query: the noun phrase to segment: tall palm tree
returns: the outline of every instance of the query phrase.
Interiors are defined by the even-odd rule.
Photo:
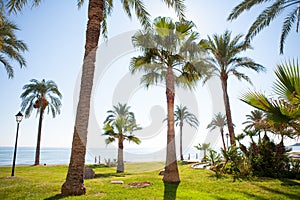
[[[275,130],[280,131],[283,135],[291,131],[285,131],[289,127],[293,128],[299,135],[300,129],[300,74],[299,65],[298,61],[292,61],[285,63],[279,64],[275,70],[275,74],[277,78],[274,84],[274,92],[277,94],[278,98],[277,100],[267,98],[264,94],[257,92],[248,92],[242,96],[241,100],[246,103],[262,111],[266,112],[268,119],[272,122],[269,122],[271,128],[275,125]]]
[[[210,146],[210,143],[206,143],[200,144],[200,143],[196,146],[194,146],[197,150],[205,152],[204,153],[203,161],[204,160],[205,162],[207,158],[206,154],[207,155],[206,153]]]
[[[215,114],[214,117],[210,123],[211,124],[208,124],[207,128],[211,130],[211,131],[217,128],[219,128],[222,139],[223,147],[223,148],[225,152],[227,148],[226,147],[224,137],[224,128],[227,124],[226,116],[219,112],[220,113]]]
[[[238,55],[252,48],[249,43],[247,43],[240,41],[243,36],[240,34],[232,38],[231,33],[227,30],[221,35],[215,34],[214,33],[212,37],[208,36],[208,39],[204,39],[200,41],[200,46],[208,50],[211,54],[211,56],[208,60],[211,66],[211,73],[206,80],[213,76],[216,76],[220,78],[222,87],[223,95],[229,134],[230,136],[230,141],[231,145],[235,145],[234,129],[232,120],[231,111],[228,93],[228,87],[227,82],[230,75],[235,76],[238,80],[242,79],[251,83],[250,78],[245,74],[239,71],[240,68],[244,68],[251,69],[258,72],[265,68],[251,59],[251,58]]]
[[[71,156],[66,180],[62,187],[61,191],[63,195],[81,195],[86,193],[83,176],[85,160],[87,137],[87,133],[90,109],[91,95],[94,77],[96,52],[98,45],[101,32],[106,37],[107,27],[107,18],[113,11],[113,0],[88,0],[88,21],[86,31],[85,53],[84,54],[81,80],[81,84],[75,122],[73,137]],[[131,18],[133,10],[143,27],[148,27],[150,23],[149,20],[149,14],[146,10],[142,0],[121,0],[121,3],[128,17]],[[168,7],[172,7],[180,18],[184,18],[184,11],[185,9],[184,0],[162,0]],[[7,6],[10,12],[16,12],[21,10],[30,1],[24,0],[9,0]],[[30,0],[32,6],[38,6],[41,2],[41,0]],[[77,0],[78,7],[80,7],[84,4],[85,0]]]
[[[109,115],[104,122],[104,126],[103,130],[105,131],[103,135],[108,136],[106,140],[106,144],[109,144],[118,140],[118,152],[117,169],[117,173],[124,172],[123,150],[124,148],[123,141],[128,140],[126,141],[137,143],[135,144],[140,144],[140,139],[133,135],[133,131],[139,130],[141,129],[136,123],[135,117],[133,113],[129,111],[130,107],[125,104],[120,104],[120,103],[112,108],[115,108],[106,112],[110,114]]]
[[[11,22],[4,16],[2,12],[1,11],[0,28],[0,61],[3,65],[4,66],[9,78],[13,78],[14,76],[14,71],[13,66],[10,61],[17,61],[21,68],[26,66],[26,62],[22,54],[28,50],[27,46],[22,40],[18,40],[16,35],[16,31],[20,30],[19,29],[15,23]]]
[[[165,82],[166,86],[167,110],[167,151],[165,169],[163,181],[171,183],[180,183],[176,158],[174,122],[174,107],[175,85],[190,88],[194,86],[200,74],[196,71],[196,67],[192,61],[193,58],[199,54],[200,49],[195,42],[198,34],[193,31],[194,25],[191,21],[174,22],[169,18],[159,17],[154,20],[152,29],[144,31],[138,31],[133,37],[133,45],[141,51],[142,55],[132,58],[130,69],[132,73],[141,72],[145,73],[140,81],[148,87],[159,82]]]
[[[266,6],[265,8],[259,15],[250,27],[246,36],[246,41],[250,41],[254,37],[262,30],[265,28],[282,13],[286,14],[285,20],[284,20],[281,33],[280,44],[280,53],[283,53],[284,44],[287,37],[291,29],[294,24],[296,25],[296,33],[299,29],[300,11],[300,0],[244,0],[236,6],[229,15],[228,20],[233,20],[240,16],[244,11],[248,11],[252,8],[261,4],[265,4]],[[289,12],[283,12],[287,10]]]
[[[180,127],[180,158],[181,162],[183,160],[182,143],[182,135],[183,131],[182,131],[184,123],[186,123],[192,127],[196,129],[198,128],[199,124],[199,122],[196,116],[188,111],[188,109],[186,106],[180,105],[179,106],[177,105],[174,113],[174,117],[175,125]]]
[[[38,133],[36,151],[35,161],[34,165],[40,165],[40,149],[41,137],[43,117],[46,109],[48,114],[51,112],[53,119],[58,114],[60,114],[61,102],[60,100],[62,96],[55,82],[51,80],[47,81],[43,80],[39,81],[35,79],[31,79],[29,84],[23,85],[23,92],[20,97],[22,99],[21,108],[22,111],[25,111],[25,117],[30,117],[31,113],[32,113],[33,109],[36,109],[39,116]]]

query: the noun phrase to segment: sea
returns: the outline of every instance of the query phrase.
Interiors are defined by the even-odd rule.
[[[124,162],[143,162],[160,161],[164,161],[166,154],[165,149],[136,148],[124,149]],[[40,157],[40,164],[44,165],[62,165],[69,164],[71,148],[66,148],[48,147],[46,148],[41,148]],[[117,154],[118,150],[115,148],[87,148],[87,151],[85,161],[86,164],[92,164],[99,163],[104,163],[109,160],[112,161],[117,158]],[[34,164],[35,156],[35,147],[18,147],[17,150],[16,165],[30,165]],[[12,165],[14,148],[12,147],[0,147],[0,166],[8,166]],[[203,158],[203,152],[191,147],[191,148],[184,150],[184,159],[195,160],[200,160],[200,158]],[[293,149],[291,151],[300,152],[300,146],[289,146]],[[176,154],[179,155],[179,152]]]
[[[165,149],[136,148],[126,149],[125,147],[124,151],[124,162],[143,162],[160,161],[164,161],[166,154]],[[69,164],[70,156],[71,152],[71,148],[66,148],[49,147],[45,148],[41,148],[40,155],[40,165],[52,165]],[[112,161],[117,159],[117,148],[87,148],[86,156],[85,161],[86,164],[91,164],[100,163],[104,163],[109,160]],[[35,156],[35,147],[17,147],[16,165],[30,165],[34,164]],[[14,147],[0,147],[0,166],[7,166],[12,165],[13,157]],[[200,158],[201,154],[203,158],[203,154],[195,149],[196,148],[192,148],[184,151],[184,158],[187,159],[189,158],[192,159]],[[179,153],[176,154],[179,155]]]

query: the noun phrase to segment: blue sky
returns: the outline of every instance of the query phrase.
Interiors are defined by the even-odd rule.
[[[10,16],[12,20],[16,22],[21,30],[17,33],[19,38],[28,44],[30,50],[25,55],[27,62],[27,68],[21,69],[15,66],[15,79],[8,80],[4,67],[0,67],[0,88],[2,95],[0,107],[1,113],[0,146],[13,146],[15,139],[16,124],[14,115],[19,111],[21,102],[19,97],[22,92],[22,85],[29,83],[30,79],[43,79],[55,81],[63,95],[61,115],[53,119],[50,115],[45,115],[42,136],[42,147],[70,147],[72,140],[79,76],[83,58],[87,17],[87,2],[79,11],[76,6],[76,1],[72,0],[63,1],[59,0],[43,1],[39,8],[26,8],[22,14]],[[254,38],[252,45],[255,49],[244,53],[266,67],[267,73],[257,74],[247,71],[253,82],[254,86],[232,79],[229,82],[230,101],[232,106],[232,113],[237,133],[241,132],[241,124],[252,109],[237,99],[243,92],[254,89],[270,94],[274,78],[273,69],[278,63],[285,60],[299,57],[299,36],[293,29],[286,42],[284,55],[279,55],[279,42],[282,20],[280,18]],[[89,130],[89,137],[88,146],[104,146],[103,139],[101,135],[102,122],[106,116],[106,111],[110,109],[117,96],[123,98],[118,91],[122,86],[126,89],[126,78],[128,74],[128,64],[131,57],[138,54],[128,47],[128,51],[116,56],[110,61],[106,52],[115,52],[122,47],[117,45],[111,46],[103,44],[101,49],[107,57],[99,55],[97,61],[97,66],[103,67],[100,59],[108,59],[106,70],[98,76],[98,80],[95,84],[95,88],[92,109],[92,121]],[[238,4],[240,0],[228,0],[220,2],[219,0],[187,0],[187,9],[186,16],[195,23],[202,39],[214,33],[221,34],[227,29],[232,31],[233,35],[246,33],[250,25],[259,12],[259,8],[255,9],[250,13],[246,13],[232,23],[225,20],[234,6]],[[155,130],[153,134],[147,135],[142,132],[138,133],[142,140],[142,146],[146,148],[155,145],[159,147],[165,145],[165,125],[160,124],[160,118],[166,113],[165,109],[166,105],[163,86],[151,87],[147,92],[137,81],[128,95],[128,103],[136,114],[138,122],[147,130]],[[191,107],[193,112],[199,117],[200,125],[198,131],[186,128],[189,140],[185,145],[192,145],[197,143],[212,140],[206,128],[216,110],[222,110],[222,105],[214,105],[222,103],[222,95],[216,96],[215,92],[220,89],[212,83],[209,87],[200,85],[188,96],[182,91],[177,99],[177,103],[183,101],[184,96],[191,97],[187,101],[192,103]],[[108,41],[115,41],[119,37],[128,38],[127,32],[141,28],[135,18],[129,20],[120,7],[119,1],[115,1],[114,13],[108,19],[109,32]],[[34,113],[30,118],[24,119],[20,125],[19,146],[36,146],[36,141],[38,120]],[[147,0],[146,5],[153,18],[160,16],[169,16],[175,19],[176,15],[161,4],[159,0]],[[221,144],[219,138],[217,143],[213,145],[217,147]]]

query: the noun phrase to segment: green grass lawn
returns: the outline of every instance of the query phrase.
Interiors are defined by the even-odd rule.
[[[151,163],[128,163],[125,165],[127,172],[123,174],[115,174],[115,168],[103,168],[92,166],[96,173],[96,178],[84,181],[87,191],[87,195],[76,197],[62,197],[60,194],[60,188],[65,179],[67,171],[67,166],[17,166],[15,172],[15,178],[10,177],[11,167],[0,167],[0,199],[82,199],[106,199],[110,200],[121,199],[164,199],[164,185],[161,178],[158,174],[164,163],[160,162],[153,162]],[[257,199],[261,200],[266,199],[278,200],[287,199],[300,199],[300,180],[260,178],[253,178],[250,180],[241,180],[233,182],[232,176],[227,176],[217,180],[212,172],[208,170],[194,170],[188,165],[179,165],[181,182],[177,190],[176,199],[216,199],[220,200],[227,199]],[[136,182],[143,182],[148,180],[154,184],[145,188],[130,188],[127,183]],[[125,184],[121,185],[109,184],[113,180],[123,180]],[[168,186],[167,190],[173,189]]]

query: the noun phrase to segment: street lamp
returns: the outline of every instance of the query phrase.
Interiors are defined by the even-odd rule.
[[[15,163],[16,159],[17,145],[18,138],[19,124],[22,120],[23,118],[23,116],[21,112],[19,112],[16,116],[15,114],[16,118],[17,126],[16,138],[14,152],[13,163],[11,176],[13,177],[14,175]]]
[[[227,145],[227,150],[229,146],[228,145],[228,141],[229,133],[226,133]]]

